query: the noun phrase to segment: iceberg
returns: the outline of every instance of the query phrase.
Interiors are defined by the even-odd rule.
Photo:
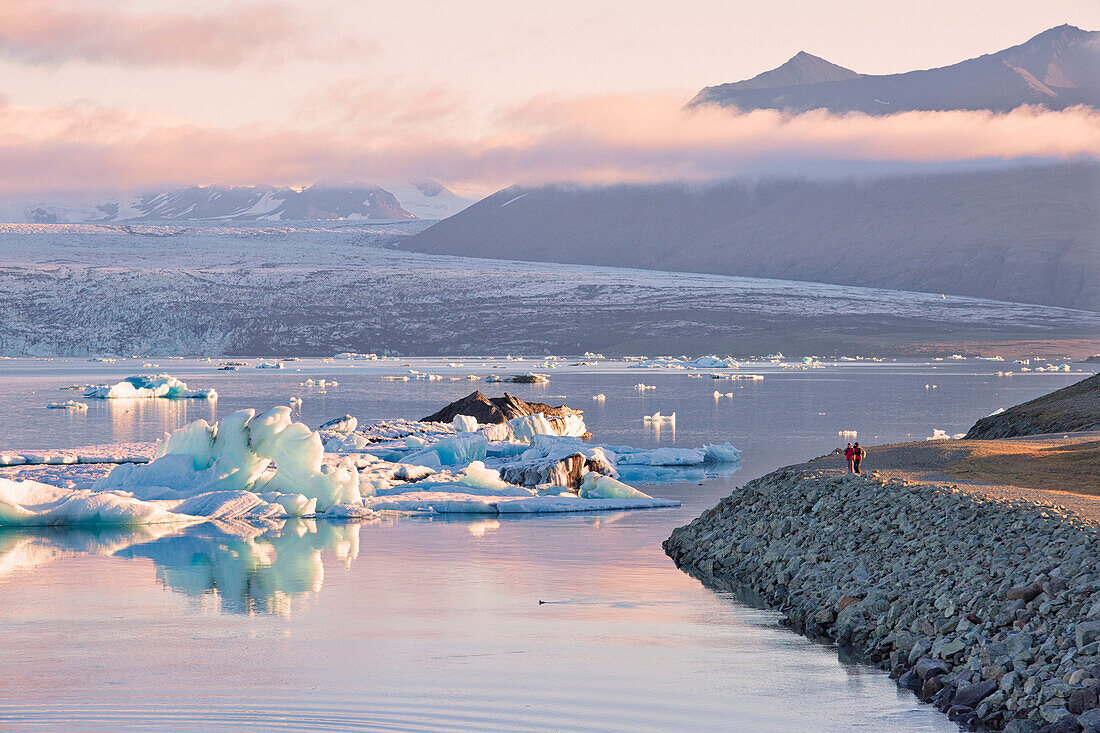
[[[143,398],[192,399],[202,399],[217,400],[217,392],[213,389],[189,389],[187,384],[167,374],[157,375],[135,375],[113,385],[92,385],[84,393],[85,397],[100,399]]]
[[[643,421],[646,423],[674,424],[676,420],[676,413],[674,412],[669,415],[663,415],[658,411],[652,415],[644,416]]]
[[[71,490],[32,481],[16,481],[0,478],[0,526],[44,526],[81,524],[88,525],[130,525],[172,523],[191,523],[203,520],[172,511],[159,502],[147,502],[122,494],[89,490]]]
[[[342,433],[346,434],[354,432],[358,426],[358,419],[350,415],[345,415],[342,417],[333,419],[324,423],[319,426],[319,430],[330,430],[338,433]]]
[[[478,429],[478,422],[476,418],[468,415],[456,415],[453,421],[453,425],[458,432],[476,432]]]
[[[468,464],[485,459],[487,455],[488,441],[485,436],[478,433],[462,433],[440,440],[429,447],[424,448],[403,458],[402,462],[436,468],[446,465]]]
[[[717,444],[705,445],[703,449],[704,455],[704,462],[709,463],[739,463],[740,459],[741,451],[735,448],[729,442],[719,445]]]
[[[47,409],[59,409],[81,411],[86,411],[89,406],[85,403],[73,400],[69,400],[61,403],[49,403],[46,405]]]
[[[123,464],[98,481],[94,488],[98,491],[123,490],[145,498],[170,499],[190,499],[212,492],[273,492],[316,499],[315,510],[322,512],[341,504],[362,505],[357,470],[347,457],[334,466],[323,464],[324,450],[320,435],[302,424],[293,422],[288,407],[277,407],[259,416],[251,409],[236,412],[211,425],[200,419],[177,430],[159,441],[152,461],[146,464]]]
[[[581,498],[590,499],[598,498],[607,499],[628,499],[649,498],[647,495],[628,485],[614,478],[590,471],[584,478],[578,493]]]
[[[687,362],[687,366],[698,368],[728,368],[735,369],[740,366],[739,362],[729,357],[719,357],[715,355],[706,355]]]

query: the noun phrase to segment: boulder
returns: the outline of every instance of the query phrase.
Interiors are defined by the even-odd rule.
[[[963,706],[969,708],[974,708],[985,698],[994,692],[998,687],[997,681],[993,680],[984,680],[959,689],[952,700],[952,706]]]
[[[1007,600],[1022,600],[1026,603],[1029,602],[1039,595],[1042,591],[1041,585],[1037,582],[1029,585],[1010,588],[1006,593]]]
[[[1085,733],[1100,733],[1100,708],[1096,708],[1082,713],[1078,718],[1077,722]]]

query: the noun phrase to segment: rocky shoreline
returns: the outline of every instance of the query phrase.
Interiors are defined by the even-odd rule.
[[[1045,733],[1100,733],[1100,579],[1097,550],[1100,526],[1054,506],[1027,501],[994,500],[947,486],[861,476],[836,476],[824,471],[787,467],[749,483],[687,525],[674,531],[663,547],[679,566],[712,587],[750,593],[784,614],[794,631],[833,641],[886,670],[904,687],[936,706],[964,728]]]

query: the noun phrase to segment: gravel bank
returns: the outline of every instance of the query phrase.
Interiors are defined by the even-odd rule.
[[[663,546],[679,566],[715,588],[749,591],[785,614],[792,628],[809,636],[834,640],[889,671],[905,687],[938,707],[963,726],[1016,732],[1100,732],[1100,579],[1096,549],[1100,526],[1055,506],[1020,500],[998,500],[946,486],[855,476],[829,476],[821,471],[787,468],[750,482],[688,525],[675,530]]]

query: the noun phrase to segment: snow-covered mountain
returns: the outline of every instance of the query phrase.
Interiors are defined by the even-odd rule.
[[[776,109],[798,112],[822,108],[835,112],[859,111],[877,115],[913,110],[982,110],[1007,111],[1026,104],[1059,109],[1081,104],[1100,108],[1100,33],[1064,24],[1041,33],[1023,44],[941,68],[888,75],[863,75],[803,52],[779,67],[748,80],[705,87],[687,106],[715,104],[747,110]]]
[[[471,204],[434,181],[416,184],[399,184],[391,187],[357,184],[318,184],[302,189],[268,186],[235,187],[197,186],[150,191],[105,200],[94,196],[28,200],[0,203],[0,220],[7,222],[64,223],[160,221],[270,221],[365,220],[442,219]]]
[[[404,209],[419,219],[432,220],[444,219],[461,211],[473,204],[472,200],[461,197],[451,191],[437,181],[429,180],[411,183],[383,183],[383,189],[393,193]]]

